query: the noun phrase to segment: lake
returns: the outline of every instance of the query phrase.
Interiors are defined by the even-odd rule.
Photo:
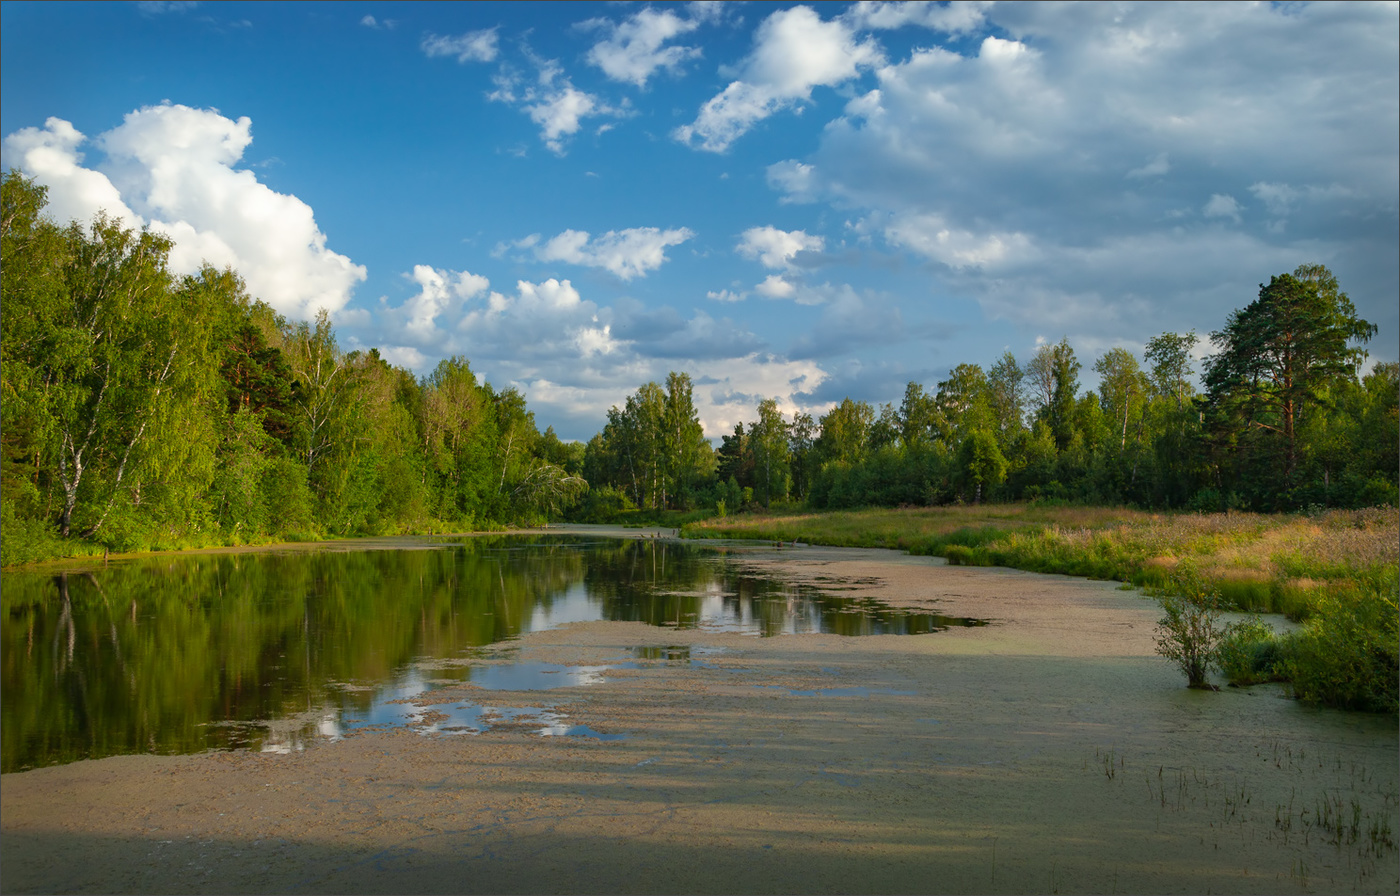
[[[5,574],[0,640],[4,652],[0,727],[4,772],[126,753],[194,753],[212,749],[289,750],[315,738],[336,738],[352,728],[422,723],[401,701],[443,684],[469,682],[484,690],[526,690],[588,685],[610,668],[474,662],[477,649],[574,622],[606,620],[769,637],[810,633],[923,635],[982,621],[895,608],[829,588],[785,582],[739,568],[724,548],[662,539],[548,535],[455,538],[426,548],[414,538],[392,549],[326,549],[174,555],[116,561],[81,572],[17,572]],[[467,704],[426,730],[477,734],[497,719],[532,713],[540,734],[600,735],[543,710]],[[699,654],[638,647],[636,660],[704,663]]]

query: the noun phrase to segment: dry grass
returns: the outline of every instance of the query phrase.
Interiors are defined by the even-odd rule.
[[[1281,611],[1303,616],[1314,597],[1334,587],[1364,579],[1394,580],[1400,557],[1400,510],[1391,507],[1329,512],[1316,516],[1233,513],[1151,513],[1120,508],[1019,505],[985,505],[976,507],[876,509],[830,513],[782,513],[707,520],[684,527],[691,537],[739,537],[853,546],[889,547],[948,557],[951,562],[1009,567],[1112,579],[1163,589],[1175,578],[1189,576],[1202,579],[1232,603],[1248,609]]]

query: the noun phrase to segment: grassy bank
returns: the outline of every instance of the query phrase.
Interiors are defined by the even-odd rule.
[[[1393,507],[1303,515],[1151,513],[1118,508],[986,505],[978,507],[879,509],[832,513],[786,513],[710,519],[685,525],[683,535],[700,538],[747,538],[842,546],[891,548],[947,558],[953,564],[997,566],[1126,582],[1160,595],[1180,594],[1186,586],[1202,588],[1223,606],[1252,613],[1277,612],[1306,622],[1304,630],[1283,639],[1261,634],[1247,648],[1258,660],[1248,670],[1225,671],[1240,684],[1270,678],[1290,680],[1299,696],[1320,704],[1396,712],[1400,648],[1397,595],[1400,580],[1400,511]]]
[[[1315,516],[1247,514],[1160,514],[1118,508],[988,505],[977,507],[878,509],[832,513],[758,514],[688,523],[682,531],[689,537],[757,538],[841,546],[882,547],[944,557],[954,564],[993,566],[1121,581],[1144,587],[1170,590],[1173,581],[1187,576],[1207,583],[1230,605],[1246,611],[1284,613],[1296,619],[1306,618],[1319,598],[1337,589],[1395,580],[1400,540],[1400,511],[1394,508],[1326,512]]]

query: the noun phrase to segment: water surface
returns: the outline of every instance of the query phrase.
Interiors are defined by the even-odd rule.
[[[488,690],[531,691],[603,681],[609,667],[563,667],[471,661],[481,648],[575,621],[635,620],[659,627],[772,636],[823,632],[844,635],[923,634],[980,622],[911,611],[741,572],[716,549],[674,542],[561,536],[475,537],[429,550],[301,551],[170,556],[118,562],[86,573],[6,573],[0,633],[4,656],[0,724],[4,771],[132,752],[179,753],[218,749],[282,749],[309,735],[335,736],[360,726],[422,722],[408,699],[456,678]],[[441,720],[441,729],[473,733],[527,711],[503,705],[454,704]],[[534,708],[542,734],[585,734],[561,716]],[[678,648],[655,658],[704,663]],[[419,667],[432,659],[458,661],[424,675]]]

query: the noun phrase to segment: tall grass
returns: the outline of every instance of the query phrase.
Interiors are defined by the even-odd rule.
[[[1297,620],[1306,619],[1323,599],[1362,580],[1395,583],[1400,562],[1400,511],[1393,507],[1327,512],[1314,516],[1273,516],[1245,513],[1151,513],[1120,508],[1039,506],[1033,504],[762,515],[689,523],[682,530],[689,537],[753,538],[847,546],[885,547],[944,557],[954,564],[997,566],[1126,582],[1163,594],[1173,594],[1173,581],[1201,581],[1227,605],[1249,612],[1282,612]]]
[[[1160,514],[1113,508],[1037,506],[1033,504],[762,515],[690,523],[681,530],[688,536],[768,539],[833,545],[897,548],[920,554],[943,556],[952,564],[996,566],[1129,582],[1167,601],[1183,596],[1186,582],[1224,606],[1252,613],[1277,612],[1306,623],[1300,631],[1276,637],[1269,626],[1237,626],[1228,631],[1218,664],[1233,683],[1289,680],[1296,695],[1310,702],[1350,709],[1396,712],[1400,690],[1400,557],[1400,510],[1394,507],[1326,512],[1312,516],[1235,513]]]

